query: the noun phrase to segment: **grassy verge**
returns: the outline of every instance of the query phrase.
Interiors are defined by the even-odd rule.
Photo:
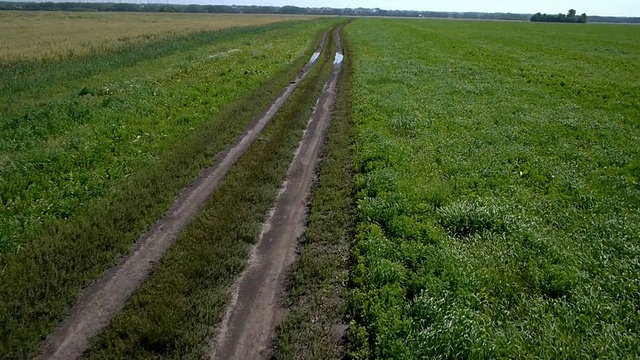
[[[148,166],[125,178],[106,196],[91,200],[83,207],[83,211],[65,221],[57,222],[43,230],[28,246],[15,252],[4,254],[0,259],[0,346],[0,357],[18,358],[26,356],[63,317],[82,289],[116,261],[118,257],[127,252],[130,246],[147,227],[166,211],[174,196],[203,168],[211,164],[212,158],[244,128],[282,89],[307,61],[317,42],[290,66],[282,70],[272,79],[219,112],[217,117],[226,120],[207,122],[174,146],[156,157],[152,166]],[[321,35],[321,31],[317,36],[318,42]]]
[[[327,51],[309,76],[294,93],[262,135],[234,167],[223,184],[210,198],[199,216],[192,222],[159,264],[150,278],[133,297],[127,306],[95,341],[89,357],[99,359],[166,357],[177,358],[200,358],[207,349],[208,340],[212,337],[215,324],[222,319],[228,298],[228,289],[236,276],[245,266],[248,251],[257,238],[263,221],[279,190],[303,131],[331,67],[331,53]]]
[[[351,278],[355,290],[350,298],[350,357],[359,359],[378,358],[411,359],[508,358],[578,359],[593,358],[628,359],[640,356],[640,266],[640,211],[640,149],[637,145],[640,138],[640,92],[634,80],[640,76],[640,44],[631,40],[640,34],[640,28],[601,25],[570,27],[549,24],[361,19],[346,29],[354,53],[353,118],[356,125],[355,185],[358,210],[353,251],[355,263]]]
[[[343,35],[341,39],[346,53],[335,112],[328,132],[319,172],[319,177],[312,194],[307,228],[299,246],[299,258],[291,271],[286,302],[289,313],[278,330],[274,359],[341,359],[344,355],[343,333],[346,313],[347,286],[349,271],[349,245],[354,217],[353,186],[352,176],[354,127],[350,115],[351,71],[351,55],[349,51],[348,40]]]

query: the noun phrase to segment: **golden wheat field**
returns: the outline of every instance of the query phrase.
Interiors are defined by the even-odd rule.
[[[238,15],[166,13],[119,13],[59,12],[34,12],[6,11],[0,13],[0,65],[22,60],[49,60],[62,58],[72,55],[84,55],[92,51],[115,48],[124,43],[149,41],[154,39],[200,31],[215,30],[239,26],[260,25],[279,22],[301,20],[315,18],[311,16],[279,15]]]

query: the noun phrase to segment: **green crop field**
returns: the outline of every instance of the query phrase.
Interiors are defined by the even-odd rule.
[[[143,278],[88,332],[71,334],[85,358],[198,358],[212,354],[213,340],[234,299],[234,283],[245,268],[283,184],[318,98],[331,99],[323,85],[339,71],[337,94],[308,208],[304,234],[298,241],[297,256],[280,291],[283,319],[271,335],[273,359],[531,359],[640,358],[640,41],[640,27],[623,25],[559,24],[402,19],[359,19],[177,14],[117,14],[0,12],[0,44],[0,358],[29,358],[45,350],[65,319],[88,316],[75,306],[84,290],[103,283],[146,231],[164,231],[161,219],[183,191],[205,170],[226,156],[224,152],[288,88],[289,96],[265,127],[221,176],[212,193],[171,240],[162,260],[145,261]],[[336,57],[339,38],[345,57]],[[323,38],[324,52],[314,56]],[[305,67],[312,55],[319,60]]]
[[[640,141],[640,28],[631,26],[562,26],[545,24],[398,20],[358,20],[345,29],[352,46],[354,67],[353,116],[357,128],[355,164],[358,220],[353,250],[356,263],[351,280],[355,288],[350,304],[353,318],[349,354],[355,358],[419,359],[424,358],[637,358],[640,354]]]

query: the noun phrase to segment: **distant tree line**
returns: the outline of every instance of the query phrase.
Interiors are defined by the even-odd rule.
[[[537,13],[532,16],[530,20],[532,22],[551,22],[574,23],[587,23],[587,17],[586,12],[579,16],[576,15],[576,10],[570,9],[566,15],[561,13],[554,15]]]
[[[530,15],[523,14],[501,13],[483,13],[471,12],[461,13],[401,10],[387,10],[375,8],[331,8],[327,7],[315,8],[307,8],[292,6],[249,6],[227,5],[193,5],[159,4],[113,3],[71,2],[0,2],[0,10],[68,11],[91,11],[108,12],[115,11],[138,12],[173,12],[196,13],[267,14],[333,15],[338,16],[378,16],[411,17],[452,18],[485,19],[518,20],[527,20]]]
[[[174,12],[197,13],[262,14],[291,14],[314,15],[353,16],[382,16],[405,17],[444,18],[458,19],[536,21],[556,21],[549,18],[569,20],[570,16],[562,14],[556,15],[536,14],[532,17],[528,14],[500,13],[411,11],[405,10],[387,10],[375,8],[331,8],[325,7],[307,8],[292,6],[277,7],[273,6],[204,5],[143,4],[122,2],[116,3],[72,2],[0,2],[0,10],[65,11],[124,12]],[[603,17],[589,16],[589,22],[615,22],[640,23],[640,18],[614,17]],[[574,12],[574,18],[579,20],[583,18],[586,23],[586,14],[580,17],[576,17]]]

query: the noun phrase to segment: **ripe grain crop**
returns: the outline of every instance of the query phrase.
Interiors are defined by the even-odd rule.
[[[5,11],[0,13],[0,53],[0,66],[20,61],[46,60],[50,61],[102,52],[133,43],[142,44],[173,37],[198,32],[215,31],[234,27],[255,26],[281,22],[306,20],[314,18],[309,16],[265,15],[238,15],[163,13],[105,13],[83,12],[35,12]]]
[[[569,26],[547,24],[370,19],[356,21],[345,29],[353,48],[354,73],[353,114],[357,129],[355,162],[358,215],[351,280],[353,287],[349,355],[354,358],[439,359],[468,358],[637,358],[640,354],[640,236],[640,91],[636,80],[640,78],[640,27],[603,25]]]

